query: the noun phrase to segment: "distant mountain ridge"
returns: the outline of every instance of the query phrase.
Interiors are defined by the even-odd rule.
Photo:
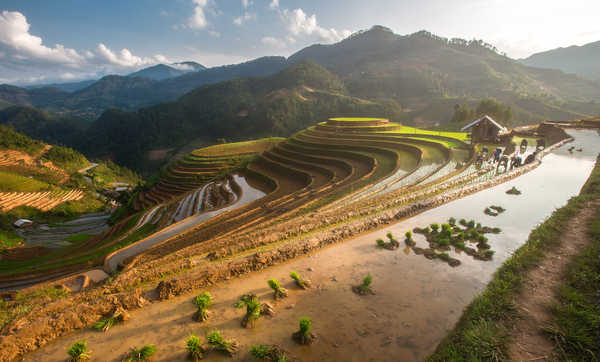
[[[582,77],[595,80],[600,80],[600,40],[580,46],[572,46],[564,48],[559,48],[534,54],[527,58],[519,60],[524,64],[535,67],[544,68],[559,69],[567,73],[577,74]]]
[[[127,76],[134,77],[139,77],[148,78],[154,80],[163,80],[176,77],[191,72],[206,70],[208,68],[198,63],[189,61],[185,62],[175,63],[171,65],[159,64],[151,67],[145,68],[130,74]]]

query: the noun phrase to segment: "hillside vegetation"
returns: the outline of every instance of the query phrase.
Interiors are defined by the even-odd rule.
[[[580,46],[572,46],[564,48],[559,48],[537,53],[532,55],[527,58],[519,60],[524,64],[535,67],[544,68],[559,69],[567,73],[577,74],[579,76],[593,80],[600,80],[600,62],[597,60],[600,59],[600,41],[591,43]]]

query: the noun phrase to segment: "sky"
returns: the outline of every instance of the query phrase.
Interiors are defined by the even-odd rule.
[[[290,55],[306,46],[316,43],[328,44],[339,41],[356,31],[368,29],[375,25],[383,25],[402,35],[424,30],[446,38],[482,39],[514,58],[526,57],[536,52],[574,45],[581,45],[600,40],[600,0],[411,0],[100,0],[0,0],[0,83],[24,85],[95,79],[107,74],[126,74],[154,64],[184,61],[195,61],[209,67],[237,63],[267,55]]]

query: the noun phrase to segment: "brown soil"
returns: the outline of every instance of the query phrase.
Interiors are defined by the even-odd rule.
[[[573,257],[581,252],[591,241],[588,234],[588,225],[590,220],[595,214],[596,209],[600,205],[600,201],[595,201],[590,203],[569,222],[563,233],[561,246],[548,252],[545,257],[536,268],[530,271],[525,278],[523,285],[524,293],[518,296],[515,301],[520,318],[510,326],[511,341],[509,348],[510,359],[516,361],[553,361],[557,359],[553,357],[554,345],[544,334],[542,327],[550,324],[551,318],[548,307],[558,301],[555,292],[564,279],[567,266]]]

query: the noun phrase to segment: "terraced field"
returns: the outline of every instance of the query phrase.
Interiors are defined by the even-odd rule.
[[[134,200],[134,207],[140,211],[107,231],[84,242],[47,255],[33,265],[30,260],[17,255],[11,256],[12,262],[21,265],[14,273],[0,267],[0,283],[9,284],[17,278],[20,286],[33,270],[44,270],[44,279],[56,278],[76,270],[87,260],[98,266],[102,256],[111,253],[110,260],[102,264],[111,271],[119,265],[155,259],[193,245],[209,253],[223,247],[229,237],[249,234],[266,226],[301,218],[304,214],[318,209],[335,214],[354,210],[360,205],[368,206],[374,197],[389,199],[434,185],[469,169],[473,154],[464,134],[444,134],[423,132],[383,119],[359,118],[334,118],[298,133],[287,139],[273,138],[247,142],[217,145],[194,151],[167,167],[156,184]]]
[[[48,211],[60,204],[68,201],[79,200],[84,197],[84,192],[81,190],[74,189],[70,190],[51,191],[39,192],[4,192],[0,193],[0,211],[7,212],[19,206],[29,206],[44,211]]]

